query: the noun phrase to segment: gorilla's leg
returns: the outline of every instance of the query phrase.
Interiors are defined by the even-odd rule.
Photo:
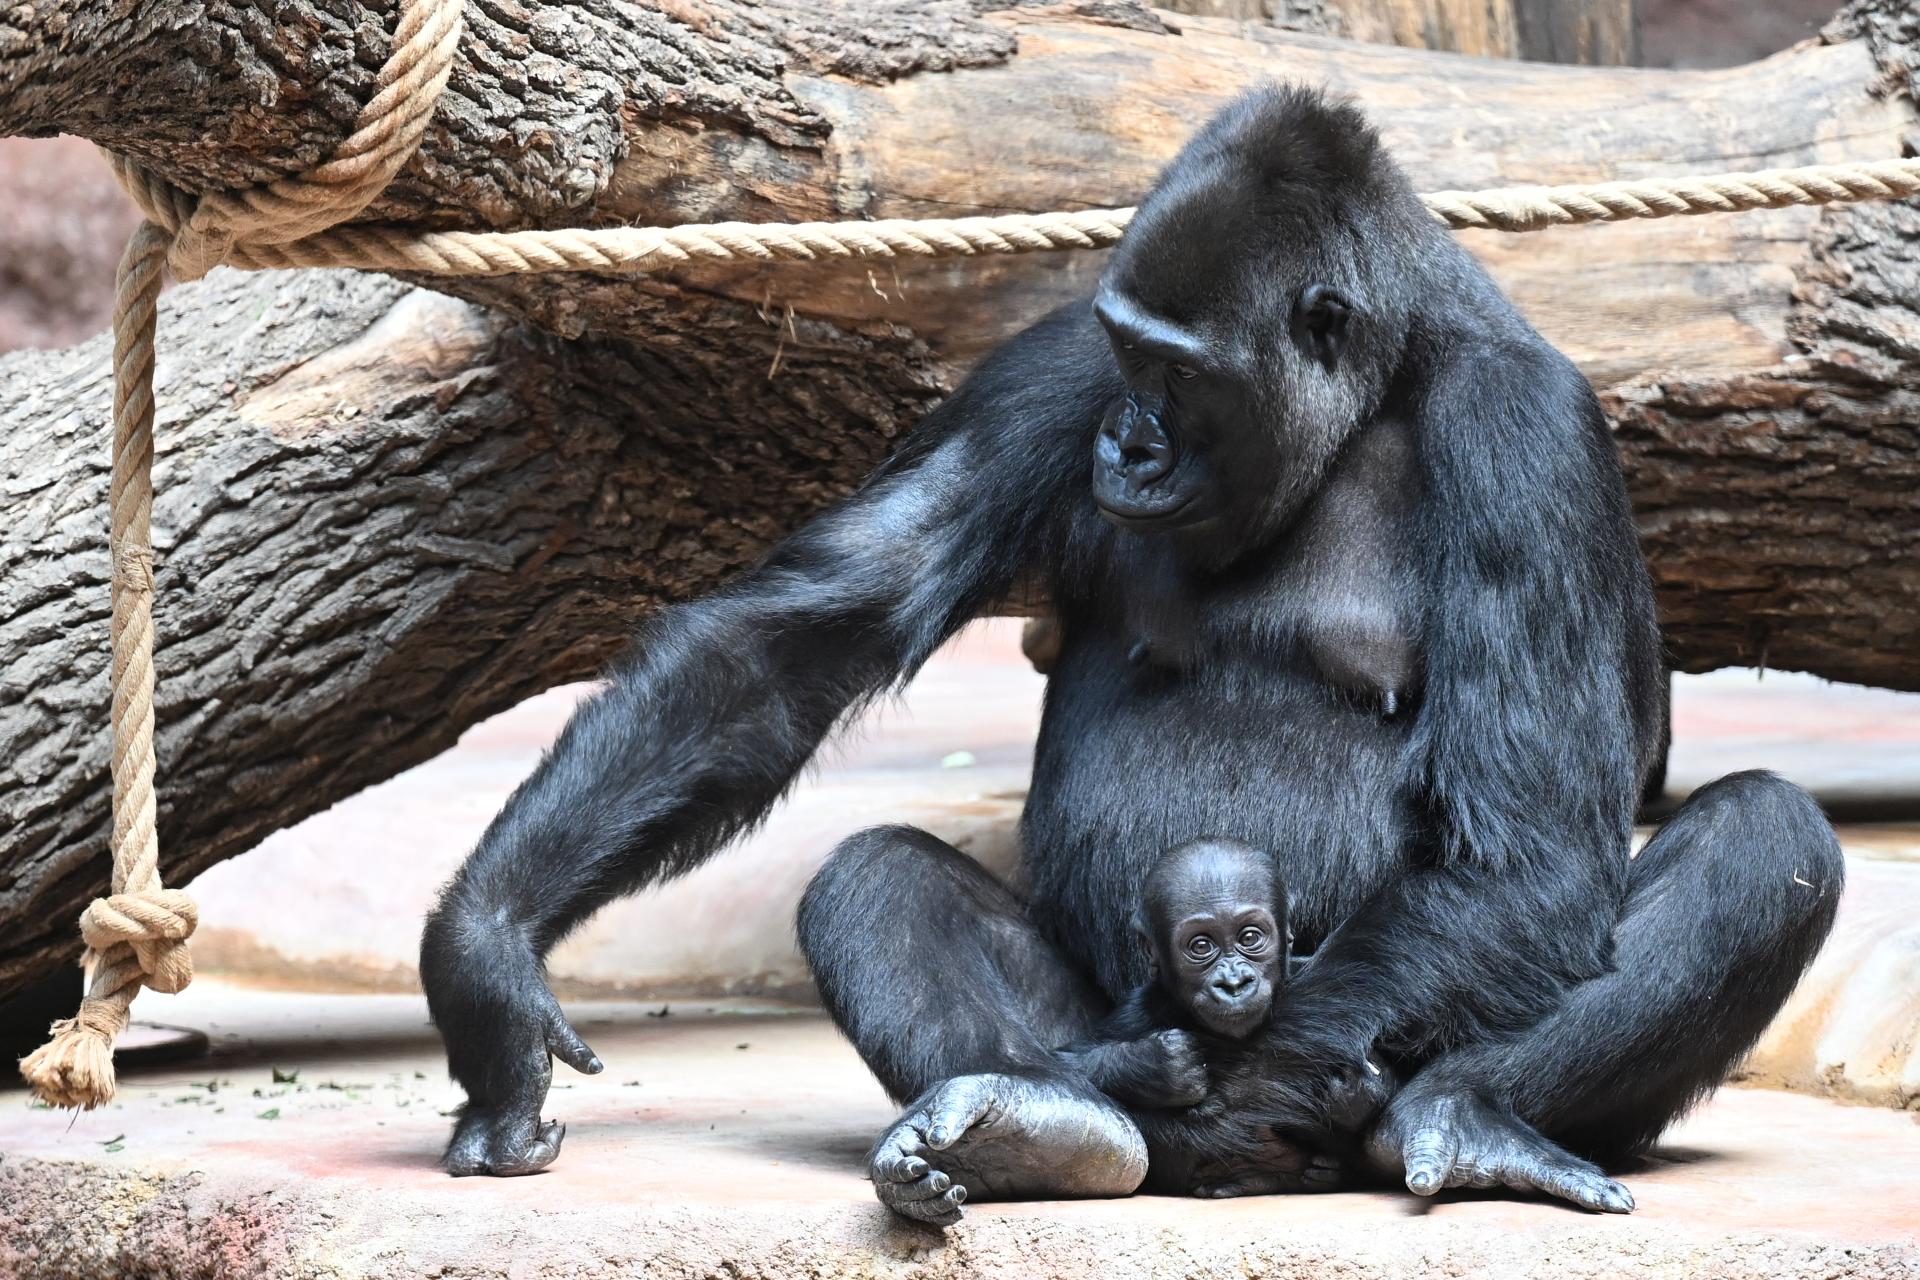
[[[838,847],[809,886],[798,911],[798,937],[830,1013],[893,1098],[909,1101],[902,1117],[879,1138],[868,1165],[881,1200],[903,1215],[943,1225],[958,1220],[964,1199],[1127,1195],[1139,1186],[1147,1167],[1144,1141],[1126,1114],[1064,1065],[1055,1048],[1090,1034],[1106,1002],[1040,935],[1017,898],[972,861],[931,835],[906,826],[863,831]]]
[[[1632,1199],[1594,1182],[1592,1167],[1553,1146],[1541,1134],[1597,1161],[1615,1161],[1645,1151],[1668,1125],[1718,1086],[1775,1015],[1831,928],[1845,871],[1833,829],[1809,795],[1769,773],[1748,772],[1728,776],[1692,795],[1645,847],[1633,864],[1611,972],[1575,987],[1561,1006],[1520,1036],[1455,1052],[1423,1070],[1389,1108],[1373,1143],[1375,1155],[1424,1194],[1453,1185],[1530,1184],[1597,1209],[1630,1209]]]

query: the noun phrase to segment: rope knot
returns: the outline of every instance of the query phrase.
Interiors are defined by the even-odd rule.
[[[164,993],[176,993],[190,984],[193,974],[191,955],[185,944],[197,925],[197,908],[189,896],[180,890],[158,889],[135,893],[120,893],[93,900],[80,917],[80,929],[87,946],[99,953],[121,943],[130,947],[141,969],[144,985]]]
[[[316,235],[358,214],[378,197],[418,148],[451,72],[463,26],[463,0],[405,0],[389,54],[376,80],[376,92],[358,114],[353,132],[327,161],[307,171],[243,190],[187,194],[127,157],[111,156],[113,171],[148,220],[171,235],[167,264],[177,280],[196,280],[246,247],[282,245]]]

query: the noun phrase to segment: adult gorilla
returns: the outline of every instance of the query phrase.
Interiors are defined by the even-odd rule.
[[[1721,1079],[1777,1009],[1829,928],[1843,872],[1832,832],[1808,796],[1768,774],[1735,775],[1696,793],[1635,860],[1627,852],[1635,801],[1664,729],[1663,677],[1649,589],[1608,429],[1588,387],[1424,210],[1359,113],[1307,91],[1262,89],[1233,104],[1184,150],[1143,206],[1091,302],[1067,307],[994,352],[854,495],[711,598],[663,613],[488,831],[427,924],[421,972],[466,1103],[445,1159],[454,1174],[530,1172],[555,1158],[563,1129],[539,1118],[553,1056],[598,1071],[543,983],[542,956],[605,901],[688,870],[765,813],[848,709],[905,679],[958,627],[1025,579],[1046,584],[1063,620],[1023,826],[1033,897],[1025,904],[939,840],[906,827],[862,832],[833,853],[803,901],[799,936],[833,1016],[907,1113],[875,1145],[871,1170],[882,1200],[907,1215],[944,1223],[972,1196],[1125,1194],[1141,1181],[1145,1151],[1195,1167],[1194,1188],[1228,1194],[1303,1185],[1317,1170],[1296,1142],[1336,1084],[1378,1054],[1410,1079],[1363,1138],[1376,1166],[1417,1191],[1501,1184],[1620,1212],[1632,1198],[1587,1161],[1635,1153]],[[1316,956],[1280,995],[1257,1069],[1228,1080],[1211,1116],[1123,1112],[1054,1051],[1085,1034],[1145,969],[1128,922],[1155,855],[1199,836],[1271,849],[1290,888],[1297,941]]]

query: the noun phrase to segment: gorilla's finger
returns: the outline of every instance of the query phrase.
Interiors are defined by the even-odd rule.
[[[1297,1175],[1304,1189],[1317,1190],[1331,1190],[1339,1187],[1344,1177],[1343,1170],[1339,1165],[1328,1166],[1312,1163]]]
[[[953,1186],[951,1178],[943,1172],[937,1170],[915,1182],[898,1184],[890,1189],[890,1198],[906,1201],[922,1201],[944,1196]]]
[[[869,1157],[869,1176],[875,1183],[914,1183],[927,1174],[929,1165],[917,1152],[924,1144],[919,1130],[921,1124],[903,1120],[885,1135]],[[915,1117],[922,1123],[925,1117]]]
[[[882,1190],[880,1199],[890,1210],[910,1219],[941,1227],[954,1225],[964,1218],[960,1208],[967,1197],[964,1186],[954,1186],[940,1194],[921,1199],[912,1198],[912,1189],[889,1185]]]
[[[490,1161],[489,1171],[496,1176],[522,1176],[540,1171],[557,1158],[565,1133],[564,1123],[549,1121],[541,1123],[533,1138],[522,1147],[504,1152]]]
[[[929,1122],[924,1131],[927,1145],[935,1150],[944,1150],[950,1147],[988,1114],[994,1103],[992,1091],[968,1081],[951,1082],[928,1108]]]
[[[546,1047],[553,1056],[580,1073],[592,1075],[604,1071],[604,1064],[559,1011],[557,1006],[547,1014]]]
[[[1598,1202],[1590,1206],[1603,1212],[1629,1214],[1635,1211],[1636,1202],[1629,1188],[1619,1182],[1608,1179],[1597,1197]]]
[[[1419,1131],[1409,1143],[1403,1155],[1405,1183],[1409,1191],[1421,1196],[1432,1196],[1445,1187],[1458,1155],[1456,1142],[1450,1128],[1431,1127]]]
[[[1539,1190],[1597,1212],[1616,1213],[1631,1213],[1634,1207],[1633,1198],[1625,1187],[1609,1178],[1596,1167],[1551,1167],[1535,1171],[1532,1180]]]

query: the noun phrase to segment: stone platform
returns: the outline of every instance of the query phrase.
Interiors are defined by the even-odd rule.
[[[969,1206],[967,1221],[945,1234],[899,1222],[879,1208],[859,1173],[866,1142],[892,1115],[880,1091],[817,1012],[738,1002],[672,1004],[667,1016],[633,1004],[572,1004],[570,1010],[609,1068],[600,1078],[559,1075],[548,1111],[571,1125],[562,1158],[547,1174],[511,1181],[447,1179],[433,1167],[456,1098],[417,997],[262,993],[203,982],[166,1006],[170,1014],[213,1035],[212,1057],[128,1074],[114,1106],[78,1117],[30,1107],[22,1091],[0,1091],[0,1277],[200,1277],[419,1277],[988,1277],[1505,1276],[1920,1277],[1920,1127],[1912,1114],[1756,1089],[1729,1089],[1673,1134],[1654,1160],[1625,1175],[1641,1206],[1631,1218],[1598,1217],[1543,1202],[1362,1192],[1210,1202],[1144,1197],[1124,1201]]]

